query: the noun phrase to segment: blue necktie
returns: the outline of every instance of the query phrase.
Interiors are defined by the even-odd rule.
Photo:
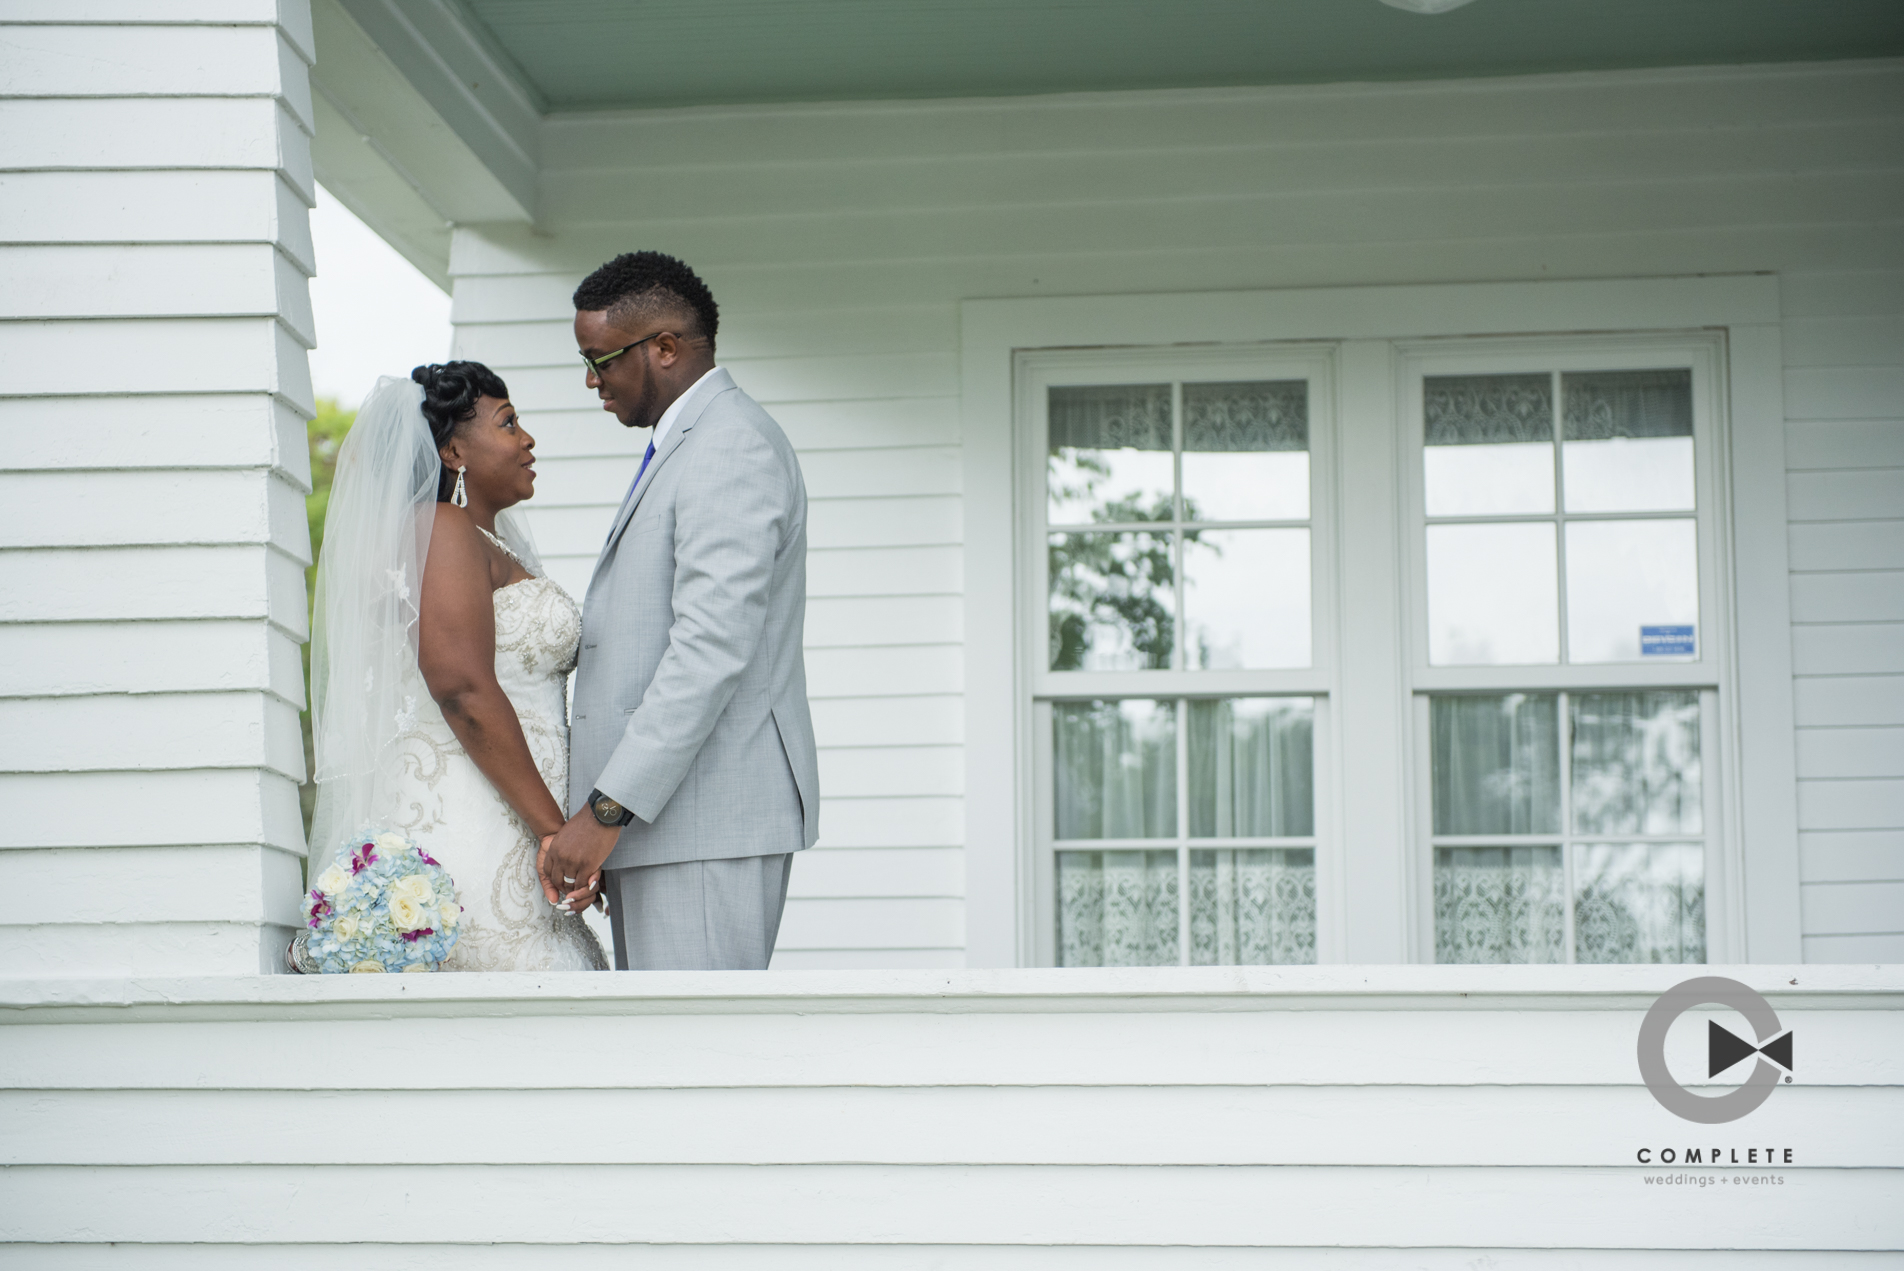
[[[635,487],[639,482],[655,453],[655,447],[652,439],[647,447],[642,463],[627,494],[632,495]]]
[[[624,506],[632,495],[642,476],[655,454],[655,446],[651,440],[647,447],[642,463],[623,500]],[[610,537],[614,534],[614,528],[611,524]],[[616,521],[619,523],[619,514]]]

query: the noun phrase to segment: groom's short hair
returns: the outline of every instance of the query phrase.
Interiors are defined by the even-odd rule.
[[[685,262],[661,252],[645,251],[619,255],[586,277],[572,296],[576,311],[607,311],[620,325],[630,325],[626,319],[677,316],[691,322],[697,329],[677,333],[704,337],[712,348],[718,327],[718,308],[708,287]]]

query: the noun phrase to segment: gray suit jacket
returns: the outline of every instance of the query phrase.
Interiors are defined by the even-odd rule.
[[[621,832],[609,869],[799,851],[817,841],[818,773],[803,661],[807,496],[796,455],[778,424],[721,370],[695,387],[615,522],[586,593],[572,723],[570,809],[578,812],[593,786],[623,804],[639,818]]]

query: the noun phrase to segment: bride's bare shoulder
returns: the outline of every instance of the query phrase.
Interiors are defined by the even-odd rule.
[[[486,572],[486,556],[482,549],[476,524],[465,509],[446,503],[437,503],[435,508],[429,543],[429,559],[432,568],[446,568],[460,572]]]
[[[436,502],[434,508],[433,533],[446,533],[474,538],[475,524],[465,509],[446,502]]]

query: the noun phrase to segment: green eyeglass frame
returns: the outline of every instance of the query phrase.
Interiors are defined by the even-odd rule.
[[[603,365],[629,351],[667,332],[663,331],[654,333],[623,347],[605,354],[598,358],[591,358],[585,353],[579,355],[582,359],[588,371],[598,373]]]

